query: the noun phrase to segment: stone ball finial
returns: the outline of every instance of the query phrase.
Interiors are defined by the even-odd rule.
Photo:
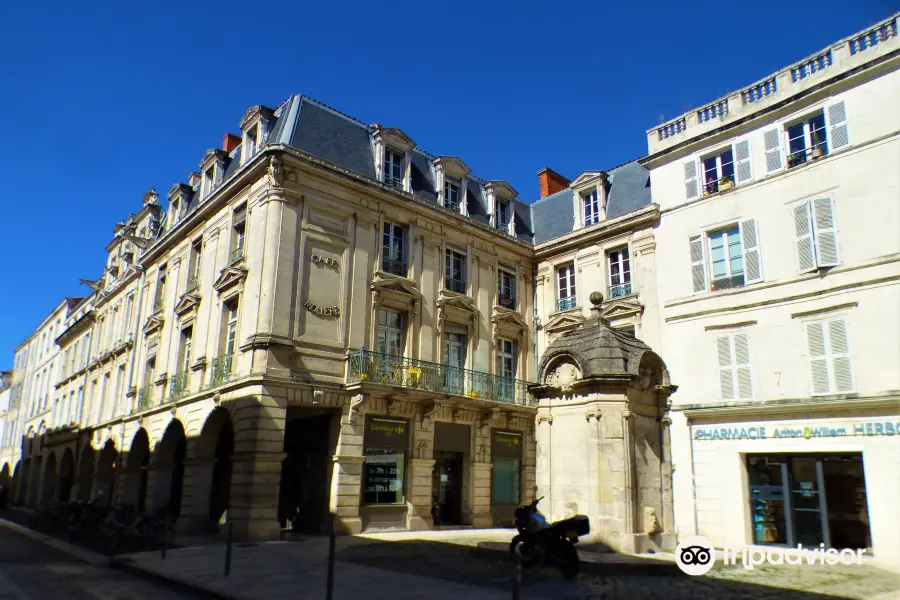
[[[589,299],[592,304],[596,306],[600,306],[603,301],[603,297],[602,293],[598,291],[595,291],[590,294]]]

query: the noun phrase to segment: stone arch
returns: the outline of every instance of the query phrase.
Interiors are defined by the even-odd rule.
[[[13,470],[8,493],[8,499],[9,503],[18,503],[18,492],[22,478],[22,463],[20,459],[16,464]]]
[[[657,386],[670,386],[671,382],[667,368],[661,357],[654,352],[648,351],[642,354],[638,362],[638,373],[641,387],[648,390]]]
[[[29,479],[27,485],[27,496],[26,505],[29,507],[35,507],[38,503],[40,499],[39,494],[40,490],[41,478],[43,474],[43,456],[39,454],[32,459]]]
[[[194,473],[193,489],[194,493],[194,512],[196,516],[204,515],[212,526],[218,525],[229,507],[231,491],[232,469],[232,457],[234,450],[234,429],[231,415],[223,408],[217,408],[210,413],[196,442],[194,455],[198,465]]]
[[[45,465],[43,469],[40,488],[39,506],[44,507],[53,505],[56,497],[56,488],[58,472],[56,454],[52,451],[48,453],[45,461]]]
[[[28,487],[31,473],[31,458],[27,457],[22,462],[22,467],[16,490],[16,503],[20,505],[27,502]]]
[[[123,492],[122,505],[136,508],[141,513],[146,509],[146,501],[149,479],[150,445],[147,431],[143,427],[138,429],[133,437],[124,467],[126,488]]]
[[[110,439],[106,443],[97,456],[96,464],[95,477],[94,498],[98,504],[103,505],[111,506],[114,492],[115,491],[118,451],[114,442]]]
[[[57,488],[57,499],[59,502],[66,503],[70,501],[72,488],[74,480],[74,454],[71,448],[66,448],[60,461]]]
[[[180,516],[184,474],[184,465],[187,449],[187,441],[184,426],[178,419],[173,419],[169,424],[155,450],[154,463],[155,476],[154,481],[154,507],[161,513],[176,519]]]
[[[11,477],[10,472],[10,468],[8,463],[4,463],[2,468],[0,468],[0,508],[4,508],[10,502],[12,498],[10,486],[10,481]]]
[[[79,460],[76,484],[76,501],[81,502],[87,502],[91,499],[95,469],[96,452],[89,442],[83,449]]]

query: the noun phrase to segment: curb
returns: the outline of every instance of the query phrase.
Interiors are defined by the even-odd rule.
[[[40,533],[6,519],[0,518],[0,526],[4,527],[31,539],[37,541],[77,559],[95,566],[100,566],[107,567],[110,563],[110,558],[106,556],[74,545],[61,540],[57,538]]]

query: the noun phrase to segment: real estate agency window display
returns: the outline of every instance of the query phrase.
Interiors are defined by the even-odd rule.
[[[363,474],[363,503],[369,505],[377,504],[384,505],[401,504],[405,502],[404,486],[405,480],[405,461],[407,452],[409,431],[408,421],[399,419],[391,419],[367,417],[364,437],[365,459]]]
[[[518,506],[521,500],[521,477],[523,437],[521,433],[492,429],[492,505],[509,505]]]

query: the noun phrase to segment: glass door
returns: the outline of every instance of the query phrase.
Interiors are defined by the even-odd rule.
[[[763,545],[775,544],[793,546],[793,537],[790,525],[790,505],[785,486],[788,477],[786,461],[778,457],[749,455],[748,460],[748,467],[751,513],[753,528],[753,543]]]
[[[464,390],[466,335],[457,333],[445,333],[444,353],[445,357],[445,388],[448,393],[463,394]]]
[[[825,517],[826,511],[824,494],[822,488],[823,474],[821,460],[814,457],[792,457],[790,461],[790,499],[793,510],[793,527],[795,535],[794,543],[814,547],[822,543],[829,547],[827,527]]]

